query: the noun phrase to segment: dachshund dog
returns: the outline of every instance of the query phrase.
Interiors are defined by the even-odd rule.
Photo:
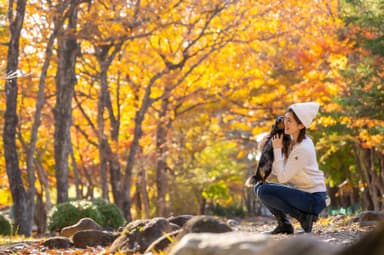
[[[252,176],[248,178],[245,185],[249,187],[253,187],[256,184],[260,182],[265,183],[272,170],[272,165],[274,158],[272,143],[273,136],[278,135],[283,135],[283,154],[287,157],[289,144],[291,139],[289,135],[284,134],[284,116],[278,116],[275,121],[275,124],[273,125],[268,138],[265,144],[264,144],[257,168],[256,173]]]

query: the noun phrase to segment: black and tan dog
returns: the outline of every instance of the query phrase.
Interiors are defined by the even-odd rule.
[[[278,135],[283,135],[283,153],[287,156],[289,144],[291,139],[289,135],[284,134],[284,116],[278,116],[275,121],[274,125],[273,125],[268,138],[262,149],[261,156],[257,168],[256,173],[252,176],[248,178],[245,185],[251,187],[260,182],[265,183],[272,170],[272,165],[274,158],[272,143],[273,136]]]

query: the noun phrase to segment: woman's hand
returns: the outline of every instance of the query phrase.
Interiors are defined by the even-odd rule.
[[[275,134],[277,135],[273,136],[272,141],[272,147],[275,149],[283,148],[283,135],[279,135]]]

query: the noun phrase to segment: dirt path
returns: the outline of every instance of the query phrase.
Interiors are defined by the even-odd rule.
[[[294,235],[287,235],[283,234],[277,235],[271,235],[270,238],[277,240],[291,238],[298,235],[308,235],[319,240],[339,246],[348,246],[360,238],[367,232],[372,230],[374,227],[360,227],[358,223],[353,222],[352,218],[342,217],[329,217],[325,218],[321,218],[314,224],[312,233],[304,233],[297,221],[292,220],[292,224],[294,225],[295,233]],[[274,229],[276,223],[273,218],[257,217],[251,219],[241,220],[239,225],[232,227],[238,231],[242,231],[261,233],[270,231]]]

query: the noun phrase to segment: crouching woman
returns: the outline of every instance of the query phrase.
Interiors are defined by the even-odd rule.
[[[288,152],[288,156],[286,159],[282,152],[283,144],[282,137],[274,136],[272,142],[274,154],[274,161],[272,167],[272,174],[276,175],[279,183],[273,183],[257,184],[255,187],[255,192],[264,205],[270,210],[277,220],[277,227],[269,234],[293,234],[293,227],[287,216],[287,214],[298,220],[301,226],[305,232],[311,232],[313,224],[318,218],[319,213],[326,207],[326,189],[323,172],[319,169],[314,145],[310,137],[306,136],[306,128],[308,128],[319,110],[319,104],[314,102],[292,104],[285,115],[284,123],[285,125],[285,134],[290,135],[292,139]]]

